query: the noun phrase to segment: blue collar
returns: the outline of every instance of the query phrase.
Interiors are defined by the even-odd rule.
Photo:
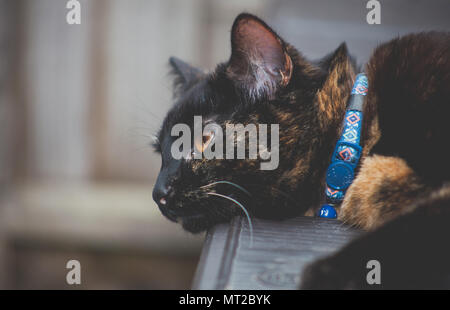
[[[349,99],[345,116],[342,133],[335,147],[330,164],[327,170],[326,177],[326,185],[325,194],[327,203],[322,206],[319,212],[318,216],[328,218],[337,218],[337,213],[334,206],[341,203],[347,189],[351,184],[354,178],[354,171],[358,164],[362,151],[360,144],[361,132],[363,115],[364,99],[368,90],[368,80],[366,74],[360,73],[356,77]]]

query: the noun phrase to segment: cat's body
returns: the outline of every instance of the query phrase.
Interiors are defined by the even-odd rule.
[[[315,214],[324,198],[325,172],[340,133],[347,102],[353,82],[358,70],[344,45],[317,63],[308,62],[294,47],[287,44],[263,22],[251,15],[240,14],[232,27],[232,55],[228,63],[219,65],[214,73],[207,75],[173,58],[171,62],[178,77],[177,102],[166,118],[159,134],[158,150],[162,153],[163,163],[154,192],[154,197],[161,210],[169,219],[180,222],[186,230],[195,232],[204,230],[219,222],[223,222],[242,212],[231,199],[242,203],[252,215],[273,219]],[[365,274],[367,261],[378,258],[390,273],[383,287],[428,287],[445,285],[445,273],[450,274],[450,267],[441,267],[441,274],[433,271],[437,266],[429,260],[436,255],[442,260],[450,257],[450,251],[443,245],[450,237],[450,222],[449,151],[447,147],[450,124],[446,119],[450,94],[450,34],[431,32],[402,37],[380,46],[364,68],[369,80],[369,89],[364,109],[362,145],[363,155],[356,177],[338,210],[339,218],[348,224],[372,231],[329,259],[315,263],[305,273],[304,288],[354,288],[366,286]],[[178,160],[171,158],[170,148],[175,138],[170,135],[171,127],[178,123],[192,125],[193,115],[201,115],[205,121],[224,127],[228,124],[280,124],[279,167],[270,171],[259,170],[258,159],[232,160],[224,159],[196,160],[189,156]],[[413,281],[408,278],[406,271],[417,262],[424,271]],[[214,136],[207,133],[203,146],[213,142]]]

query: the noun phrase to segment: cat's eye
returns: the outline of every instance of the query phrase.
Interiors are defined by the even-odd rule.
[[[203,152],[211,143],[214,140],[215,134],[214,130],[204,134],[201,141],[195,141],[195,147],[199,152]]]

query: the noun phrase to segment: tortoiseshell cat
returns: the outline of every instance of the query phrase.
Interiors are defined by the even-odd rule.
[[[293,47],[287,43],[262,21],[253,15],[241,14],[236,19],[231,31],[232,52],[229,61],[218,65],[214,72],[206,74],[175,58],[170,60],[176,75],[176,103],[165,118],[155,146],[162,158],[162,166],[152,195],[163,214],[171,220],[179,222],[187,231],[198,232],[243,213],[227,196],[242,203],[253,217],[279,219],[301,215],[315,215],[324,197],[325,173],[340,132],[348,98],[358,69],[343,44],[329,55],[317,62],[308,61]],[[331,257],[316,262],[305,271],[301,288],[371,288],[366,281],[366,262],[375,258],[382,263],[382,288],[423,288],[450,286],[449,242],[450,237],[449,134],[448,105],[450,101],[450,33],[427,32],[401,37],[379,46],[364,69],[369,79],[369,91],[365,103],[362,138],[363,156],[355,178],[338,210],[338,219],[369,231]],[[176,137],[171,136],[171,128],[178,123],[193,124],[194,115],[202,115],[204,123],[215,123],[224,128],[226,124],[279,124],[279,167],[273,170],[260,170],[259,159],[194,159],[189,156],[176,161],[169,150]],[[206,133],[203,139],[204,146],[213,142],[215,135]],[[207,193],[218,193],[223,196],[211,195]]]

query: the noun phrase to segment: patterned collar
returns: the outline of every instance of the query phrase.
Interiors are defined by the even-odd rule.
[[[347,189],[351,184],[354,178],[354,171],[358,164],[363,149],[360,145],[361,131],[363,115],[364,99],[368,91],[368,81],[367,77],[364,73],[360,73],[356,77],[351,94],[349,99],[344,121],[342,133],[335,147],[330,164],[327,170],[326,177],[326,187],[325,194],[327,203],[323,205],[319,211],[318,216],[328,218],[337,218],[337,212],[334,206],[341,203]]]

